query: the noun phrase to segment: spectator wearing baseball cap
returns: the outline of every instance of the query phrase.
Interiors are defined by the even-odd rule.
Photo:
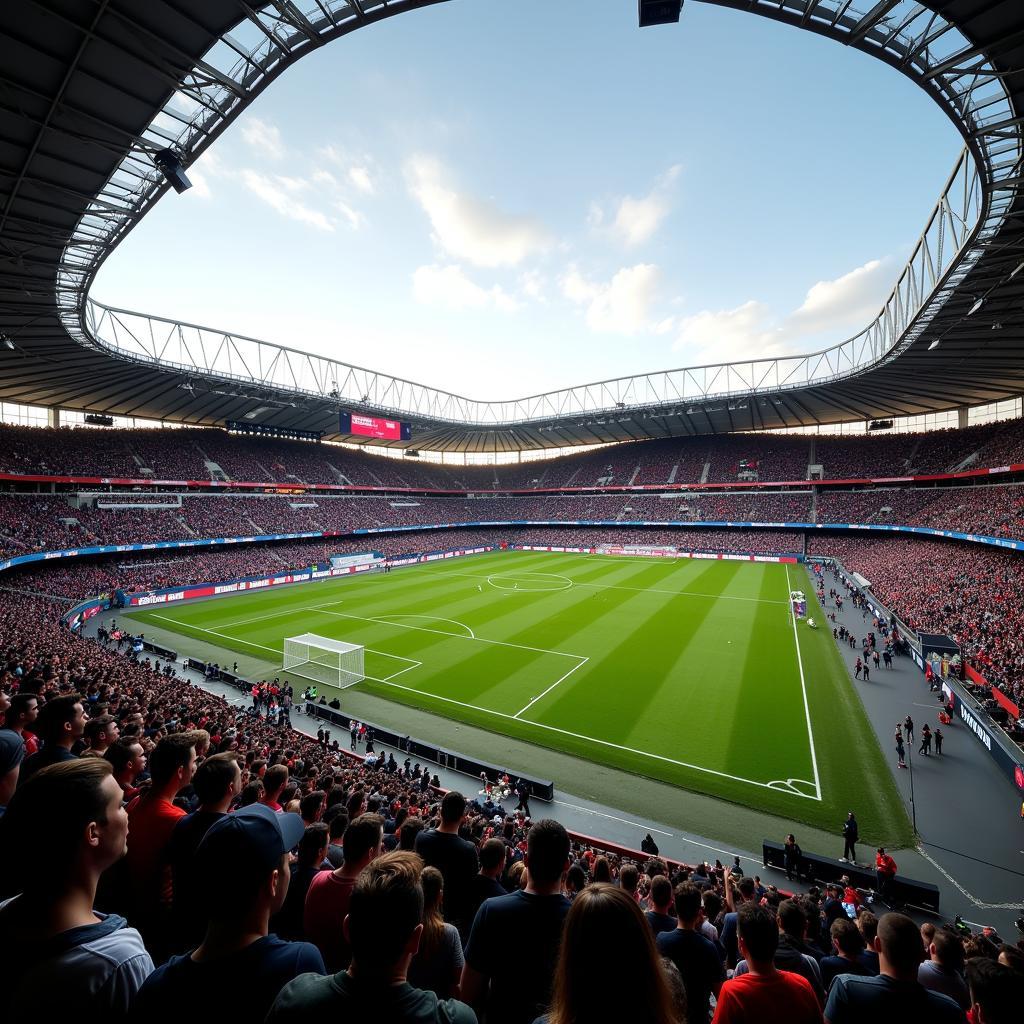
[[[179,1024],[201,1006],[204,1015],[221,1016],[227,1014],[238,1020],[262,1021],[282,986],[302,973],[324,974],[324,961],[315,946],[304,942],[287,942],[269,932],[269,920],[284,904],[290,880],[289,853],[304,835],[304,823],[297,813],[278,813],[263,804],[254,804],[222,817],[211,825],[195,852],[194,878],[202,883],[202,904],[208,909],[205,940],[191,953],[173,957],[149,978],[133,1004],[133,1019],[151,1024],[164,1021]]]

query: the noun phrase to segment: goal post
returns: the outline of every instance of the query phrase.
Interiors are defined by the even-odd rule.
[[[365,646],[341,641],[309,633],[285,638],[284,647],[283,671],[323,684],[341,688],[352,686],[365,678],[364,667]]]

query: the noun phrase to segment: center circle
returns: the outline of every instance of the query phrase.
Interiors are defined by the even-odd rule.
[[[505,591],[516,591],[529,593],[540,592],[551,592],[570,589],[573,584],[572,580],[556,574],[523,571],[518,573],[499,575],[488,575],[487,580],[488,584],[497,589]]]

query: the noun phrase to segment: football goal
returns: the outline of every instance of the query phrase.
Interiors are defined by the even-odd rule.
[[[332,639],[309,633],[285,638],[283,669],[295,675],[339,688],[346,688],[364,679],[364,646]]]

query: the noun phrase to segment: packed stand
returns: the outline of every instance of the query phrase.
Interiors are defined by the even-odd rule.
[[[316,739],[288,727],[289,688],[267,681],[246,710],[175,678],[169,668],[72,635],[54,623],[45,603],[25,603],[1,623],[0,848],[3,852],[0,928],[8,973],[0,998],[3,1019],[178,1022],[192,1012],[277,1024],[377,1019],[400,1024],[596,1024],[610,1020],[657,1024],[781,1021],[811,1024],[921,1019],[948,1024],[1008,1024],[1018,1018],[1024,980],[1022,951],[991,934],[963,935],[952,927],[918,926],[900,913],[876,916],[853,887],[833,884],[795,895],[719,862],[688,866],[663,860],[650,834],[635,857],[574,840],[558,822],[529,815],[529,790],[504,774],[483,777],[477,794],[441,793],[427,772],[397,751],[378,750],[371,731],[351,723],[349,752],[321,728]],[[800,848],[790,836],[787,876],[802,874]]]
[[[856,571],[870,581],[874,595],[912,629],[949,634],[961,647],[964,658],[1020,706],[1024,701],[1024,585],[1018,554],[980,546],[902,537],[884,539],[814,535],[809,538],[809,553],[837,557],[849,571]]]

